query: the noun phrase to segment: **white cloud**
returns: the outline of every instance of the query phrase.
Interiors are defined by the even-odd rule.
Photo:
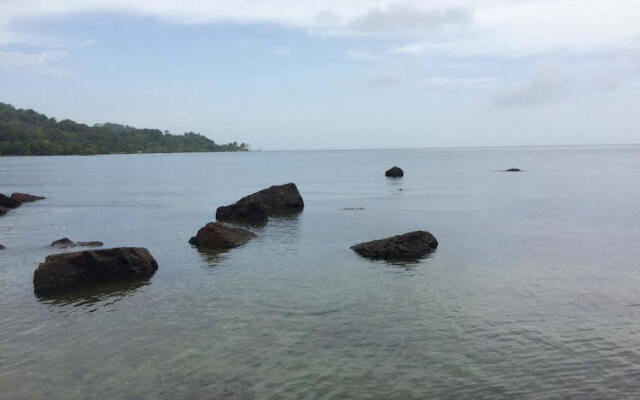
[[[341,34],[406,35],[409,43],[396,49],[397,54],[420,54],[432,51],[463,54],[507,53],[511,55],[538,53],[558,50],[584,52],[629,46],[632,41],[640,35],[640,5],[638,0],[411,0],[404,1],[380,0],[373,3],[369,0],[311,0],[307,1],[291,0],[186,1],[178,0],[5,0],[0,3],[0,45],[20,41],[24,34],[10,28],[14,23],[28,18],[44,18],[89,12],[119,12],[149,15],[177,23],[213,23],[222,22],[275,24],[307,30]],[[445,30],[440,34],[434,34],[433,29]]]

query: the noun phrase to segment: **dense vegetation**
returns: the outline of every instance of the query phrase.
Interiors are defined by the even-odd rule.
[[[89,126],[66,119],[59,121],[31,110],[18,109],[8,104],[0,103],[0,155],[59,155],[82,154],[134,153],[203,152],[226,151],[248,151],[248,145],[244,143],[217,144],[212,140],[197,133],[189,132],[182,135],[174,135],[155,129],[140,129],[118,124],[108,123]]]

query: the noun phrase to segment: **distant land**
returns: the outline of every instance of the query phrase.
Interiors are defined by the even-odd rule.
[[[119,124],[107,123],[90,126],[67,119],[59,121],[30,109],[18,109],[9,104],[0,103],[0,155],[82,155],[128,153],[157,153],[249,151],[249,146],[245,143],[216,144],[213,140],[197,133],[189,132],[180,135],[175,135],[156,129],[141,129]]]

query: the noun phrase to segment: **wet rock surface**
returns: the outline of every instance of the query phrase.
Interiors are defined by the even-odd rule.
[[[420,258],[434,251],[438,245],[437,239],[431,234],[425,231],[415,231],[387,238],[356,244],[350,248],[362,256],[374,259],[395,260],[407,260]]]
[[[64,292],[79,287],[115,281],[126,281],[147,278],[153,275],[158,268],[157,262],[146,248],[123,247],[111,249],[96,250],[50,255],[35,269],[33,281],[35,294],[50,294]]]
[[[6,196],[2,194],[0,194],[0,206],[5,208],[12,209],[19,207],[22,203],[16,200]]]
[[[196,235],[189,240],[190,244],[200,247],[212,249],[228,249],[240,246],[256,236],[254,233],[244,229],[234,227],[230,227],[220,223],[214,222],[210,222],[200,229],[199,230]]]
[[[226,206],[219,207],[216,212],[216,218],[219,220],[224,220],[254,223],[262,223],[267,221],[269,215],[273,215],[291,213],[302,211],[304,207],[304,202],[294,182],[282,185],[276,185],[242,198],[234,204]]]

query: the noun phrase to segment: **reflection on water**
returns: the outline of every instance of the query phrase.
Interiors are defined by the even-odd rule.
[[[62,306],[70,305],[84,307],[98,305],[111,305],[125,297],[134,295],[136,291],[145,286],[149,285],[150,281],[148,280],[141,280],[121,282],[112,282],[84,287],[80,287],[64,293],[56,294],[35,294],[39,300],[46,304]]]
[[[48,198],[0,218],[0,242],[8,248],[0,254],[0,399],[118,399],[631,399],[638,396],[640,360],[640,293],[640,148],[602,148],[265,152],[234,154],[172,154],[78,157],[0,158],[0,192],[42,192]],[[61,234],[74,238],[98,238],[111,246],[147,246],[160,265],[151,281],[109,284],[44,299],[33,296],[33,271],[51,250],[40,247]],[[199,251],[187,242],[211,217],[212,209],[274,184],[295,181],[307,205],[301,214],[272,217],[265,226],[249,228],[258,236],[240,247],[223,252]],[[439,248],[427,258],[408,262],[371,261],[350,250],[352,244],[422,229],[437,236]],[[384,170],[399,162],[407,174],[400,180],[385,179]],[[527,166],[527,174],[493,173],[511,166]]]

